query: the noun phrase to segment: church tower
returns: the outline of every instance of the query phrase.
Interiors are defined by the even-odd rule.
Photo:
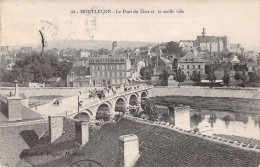
[[[115,40],[112,44],[112,51],[114,51],[115,50],[117,46],[117,42]]]
[[[202,36],[205,37],[206,35],[206,30],[207,29],[203,28]]]

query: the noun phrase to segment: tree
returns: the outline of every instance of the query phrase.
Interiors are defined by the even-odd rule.
[[[201,50],[201,47],[197,47],[196,49],[200,54]]]
[[[245,73],[245,70],[243,70],[242,74],[240,79],[242,82],[241,86],[244,87],[245,87],[245,83],[247,82],[247,77]]]
[[[206,79],[210,81],[209,87],[212,88],[212,83],[216,81],[217,77],[216,77],[214,69],[211,67],[209,69],[209,74],[208,74]]]
[[[162,70],[164,71],[160,74],[159,79],[162,80],[163,84],[163,86],[168,86],[168,81],[169,75],[167,71],[166,70]]]
[[[158,120],[158,114],[157,116],[158,110],[158,109],[154,104],[152,100],[146,100],[144,104],[144,108],[142,112],[138,114],[143,115],[143,114],[147,115],[148,119],[149,120],[154,121]]]
[[[142,67],[140,70],[140,73],[141,79],[144,79],[144,71],[146,67]]]
[[[201,82],[201,77],[200,73],[195,70],[195,72],[194,70],[190,78],[193,82],[197,83]]]
[[[167,54],[172,54],[179,55],[182,49],[177,42],[171,41],[172,42],[168,42],[166,45],[166,50]]]
[[[224,72],[224,75],[222,79],[223,85],[228,87],[230,82],[230,77],[226,69]]]
[[[54,77],[60,77],[65,80],[67,75],[72,67],[72,63],[70,62],[60,62],[58,59],[57,55],[52,55],[51,52],[45,52],[42,54],[36,53],[38,52],[34,52],[30,55],[26,55],[20,58],[20,60],[16,62],[12,70],[7,74],[9,77],[11,82],[15,81],[13,80],[18,80],[18,82],[23,83],[35,82],[42,83],[46,82],[49,78]]]
[[[185,81],[186,77],[186,76],[183,71],[179,68],[174,78],[175,81],[179,83],[178,86],[179,87],[180,87],[180,83]]]
[[[250,81],[254,81],[255,83],[256,79],[256,72],[255,71],[253,72],[248,72],[249,79]]]
[[[238,83],[241,78],[241,73],[238,71],[236,71],[234,77],[234,78],[237,82],[236,88],[238,84]]]

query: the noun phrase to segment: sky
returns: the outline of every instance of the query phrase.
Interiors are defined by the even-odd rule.
[[[100,40],[123,41],[162,42],[185,40],[195,40],[197,35],[201,35],[202,28],[206,29],[207,35],[221,36],[225,35],[229,37],[231,43],[240,43],[248,50],[255,50],[260,51],[260,1],[256,0],[187,0],[180,1],[174,0],[141,0],[137,1],[113,0],[102,1],[98,0],[73,0],[75,1],[63,0],[54,1],[48,0],[0,0],[0,45],[16,45],[41,44],[40,30],[43,34],[46,41],[59,40]],[[112,13],[96,14],[91,14],[81,13],[80,10],[87,10],[89,9],[110,10]],[[137,10],[139,13],[116,13],[116,10],[121,12],[124,10],[132,11]],[[158,10],[162,11],[167,10],[173,10],[175,13],[158,13]],[[140,13],[142,9],[148,11],[154,11],[154,13]],[[185,13],[176,13],[177,10],[181,10]],[[75,9],[75,13],[70,12]]]

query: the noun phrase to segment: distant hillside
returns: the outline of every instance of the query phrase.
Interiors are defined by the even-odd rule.
[[[53,41],[47,42],[47,47],[49,48],[53,48],[64,49],[69,48],[86,49],[97,49],[101,48],[110,49],[112,48],[112,43],[113,41],[94,40],[93,40],[69,40],[65,41]],[[118,47],[123,48],[129,48],[145,46],[150,45],[154,45],[157,43],[145,42],[127,41],[117,41],[118,45]]]

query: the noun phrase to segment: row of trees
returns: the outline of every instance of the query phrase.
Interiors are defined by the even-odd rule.
[[[49,78],[54,77],[60,77],[64,80],[66,80],[66,77],[73,65],[71,62],[63,61],[59,61],[57,56],[50,54],[47,52],[40,54],[36,52],[34,52],[30,55],[26,56],[20,58],[20,60],[16,61],[15,65],[14,65],[12,70],[5,73],[2,79],[3,79],[4,82],[12,82],[17,79],[19,83],[24,83],[35,82],[42,83],[46,82]]]
[[[239,86],[237,85],[244,87],[246,82],[248,81],[248,78],[245,72],[246,71],[236,71],[234,77],[237,83],[236,85]],[[178,85],[180,88],[180,84],[186,80],[186,76],[184,72],[179,68],[176,73],[176,74],[173,79],[177,82],[179,83]],[[206,77],[207,80],[209,80],[209,87],[213,87],[213,83],[215,83],[217,78],[214,70],[212,68],[209,69],[209,73]],[[162,82],[162,85],[167,86],[168,84],[168,80],[169,76],[168,72],[164,70],[160,75],[159,78]],[[228,87],[230,84],[231,79],[230,78],[230,74],[225,70],[223,75],[222,80],[223,85]],[[201,81],[201,74],[197,71],[195,70],[190,77],[191,80],[196,83],[200,83]],[[252,76],[251,75],[252,80],[257,80],[257,75],[255,74],[251,74]]]

